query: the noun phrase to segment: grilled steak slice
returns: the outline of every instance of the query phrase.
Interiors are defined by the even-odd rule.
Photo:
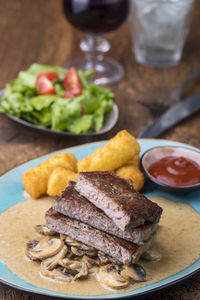
[[[128,227],[136,227],[148,221],[149,222],[157,223],[159,219],[162,212],[162,208],[155,203],[146,198],[145,196],[139,193],[134,190],[132,184],[127,180],[121,178],[117,176],[110,172],[80,172],[78,177],[76,181],[75,189],[82,195],[103,211],[107,216],[111,218],[116,225],[123,231]]]
[[[132,242],[136,244],[142,244],[143,240],[147,240],[158,228],[158,224],[146,224],[141,226],[137,228],[128,228],[124,231],[120,230],[110,218],[105,215],[105,213],[94,205],[84,197],[79,194],[74,188],[75,182],[70,181],[66,189],[62,194],[61,197],[57,197],[56,200],[57,200],[53,208],[58,212],[64,215],[74,219],[79,220],[96,228],[103,231],[116,236],[127,240]]]
[[[143,253],[148,250],[152,243],[154,239],[155,233],[143,246],[139,246],[127,241],[118,238],[96,229],[88,225],[76,220],[68,218],[57,212],[51,207],[46,213],[45,217],[46,219],[46,224],[48,228],[60,233],[67,235],[89,246],[91,246],[103,252],[124,264],[128,264],[136,262]]]

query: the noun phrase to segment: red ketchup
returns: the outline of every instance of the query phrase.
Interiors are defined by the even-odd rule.
[[[170,186],[181,187],[190,186],[196,184],[200,182],[200,166],[195,162],[185,157],[179,156],[167,156],[152,164],[149,169],[149,173],[160,182]]]

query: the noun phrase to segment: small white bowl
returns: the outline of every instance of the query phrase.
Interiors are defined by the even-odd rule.
[[[164,146],[162,147],[155,147],[150,149],[145,152],[141,158],[141,165],[145,174],[146,177],[151,181],[159,188],[168,192],[176,193],[176,194],[192,192],[193,191],[200,188],[200,182],[193,185],[189,185],[181,187],[173,186],[165,184],[159,181],[149,173],[149,169],[152,164],[161,159],[168,156],[182,156],[188,158],[197,163],[200,165],[200,151],[196,150],[193,150],[186,148],[178,146]]]

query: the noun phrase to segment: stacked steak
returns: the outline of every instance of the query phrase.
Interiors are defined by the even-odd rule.
[[[55,231],[69,236],[87,245],[95,248],[103,252],[118,261],[124,264],[135,263],[145,251],[149,249],[155,237],[158,228],[158,224],[162,211],[159,206],[134,190],[132,184],[128,181],[117,176],[110,172],[81,172],[75,182],[70,182],[61,197],[57,197],[55,205],[46,212],[46,223],[49,228]]]

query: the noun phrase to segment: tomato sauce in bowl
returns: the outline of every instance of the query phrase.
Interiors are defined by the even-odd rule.
[[[151,175],[159,181],[165,184],[179,187],[188,186],[196,184],[200,182],[200,166],[195,162],[185,157],[181,156],[166,156],[155,162],[150,166],[149,170],[148,170]]]
[[[150,149],[144,153],[141,159],[141,164],[145,174],[148,179],[155,184],[160,188],[167,191],[176,193],[183,192],[189,192],[194,190],[200,188],[200,151],[196,150],[192,150],[187,148],[181,147],[155,147]]]

